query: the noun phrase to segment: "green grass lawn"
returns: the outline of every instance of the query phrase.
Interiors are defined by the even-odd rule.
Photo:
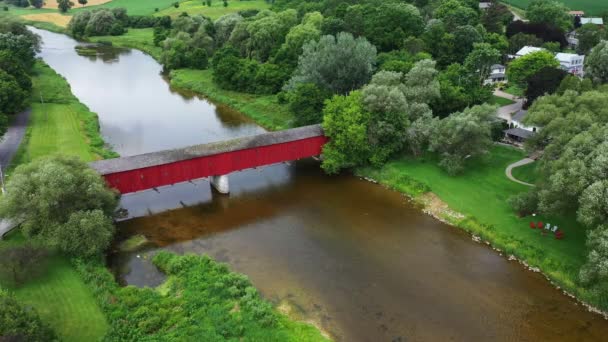
[[[117,8],[119,7],[126,8],[129,15],[151,15],[156,13],[155,8],[162,10],[172,6],[177,0],[114,0],[107,3],[95,6],[87,6],[83,7],[75,5],[71,12],[75,12],[84,10],[88,10],[98,8]]]
[[[428,156],[424,159],[401,158],[388,163],[380,169],[364,168],[357,171],[359,175],[371,177],[390,187],[415,196],[421,195],[417,189],[426,188],[415,183],[422,183],[448,205],[452,209],[465,215],[462,219],[446,218],[449,222],[492,242],[494,246],[503,250],[508,254],[513,254],[540,268],[557,283],[590,303],[598,304],[599,299],[576,285],[577,274],[586,257],[585,230],[576,222],[574,213],[566,217],[548,216],[518,218],[506,201],[512,195],[528,190],[528,187],[509,181],[504,174],[506,166],[525,157],[524,151],[502,146],[494,146],[488,156],[470,161],[465,173],[458,176],[450,176],[438,167],[435,158]],[[530,220],[547,222],[558,225],[565,233],[565,240],[556,240],[552,235],[542,236],[538,230],[528,228]]]
[[[495,104],[502,107],[503,106],[509,105],[515,103],[514,101],[501,97],[493,95],[489,102],[491,104]]]
[[[175,17],[186,11],[189,15],[200,14],[207,16],[214,20],[226,14],[232,13],[244,10],[256,9],[259,10],[270,8],[270,4],[263,0],[239,1],[229,1],[227,7],[224,7],[222,0],[212,0],[212,3],[210,7],[203,4],[203,0],[199,0],[195,1],[189,1],[181,2],[179,8],[176,8],[172,6],[161,11],[156,15],[167,15]]]
[[[580,10],[585,11],[586,15],[592,15],[590,14],[599,15],[604,11],[608,10],[608,0],[558,0],[568,6],[572,10]],[[504,2],[519,8],[525,9],[529,4],[531,0],[501,0]]]
[[[522,97],[524,96],[524,89],[523,89],[516,85],[512,84],[511,85],[507,85],[505,89],[502,90],[507,93],[515,96]]]
[[[153,42],[153,28],[149,28],[139,29],[129,28],[128,32],[120,36],[98,36],[88,38],[92,42],[98,42],[103,41],[110,42],[115,46],[121,47],[134,48],[146,52],[154,58],[158,60],[162,51],[160,47],[155,46]]]
[[[108,328],[106,320],[97,304],[92,292],[84,283],[67,259],[61,256],[52,256],[47,261],[47,271],[38,278],[32,280],[20,287],[14,288],[7,284],[1,284],[12,292],[25,305],[35,307],[42,320],[46,322],[55,330],[62,341],[96,341],[103,337]],[[0,241],[0,244],[19,244],[25,240],[17,231],[11,234],[6,240]]]
[[[30,161],[36,158],[52,154],[61,154],[78,156],[84,160],[89,161],[97,159],[102,156],[109,156],[113,154],[104,149],[103,142],[98,130],[97,115],[89,111],[87,107],[78,101],[71,92],[68,83],[51,68],[39,61],[34,70],[32,97],[32,114],[25,138],[11,164],[13,167]],[[41,93],[44,103],[39,101]]]
[[[529,183],[535,183],[539,176],[537,172],[536,168],[538,164],[537,162],[528,164],[512,169],[512,175],[517,179]]]
[[[279,104],[276,95],[258,95],[226,90],[220,88],[212,81],[212,70],[206,70],[178,69],[171,72],[171,85],[176,87],[193,91],[201,94],[212,100],[229,106],[248,116],[264,127],[271,130],[281,130],[291,127],[293,122],[293,117],[286,105]]]

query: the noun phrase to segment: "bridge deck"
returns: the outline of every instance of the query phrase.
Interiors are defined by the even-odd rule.
[[[224,175],[234,171],[319,155],[323,146],[327,140],[320,125],[313,125],[288,130],[268,133],[225,141],[198,145],[183,148],[92,162],[90,165],[105,178],[109,185],[123,194],[210,176]]]

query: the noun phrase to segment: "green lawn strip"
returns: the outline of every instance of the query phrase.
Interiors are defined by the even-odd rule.
[[[150,55],[157,60],[159,61],[162,50],[160,47],[154,45],[153,40],[153,28],[147,28],[139,29],[129,28],[127,33],[119,36],[101,36],[89,37],[88,40],[92,42],[111,42],[113,46],[138,49]]]
[[[78,156],[87,161],[115,156],[115,153],[106,149],[104,141],[99,132],[98,116],[91,111],[72,94],[68,82],[48,66],[40,61],[34,67],[33,85],[31,105],[32,111],[25,138],[11,164],[12,168],[42,156],[54,154],[61,154]],[[44,102],[40,101],[41,94]]]
[[[57,255],[48,258],[47,271],[40,277],[32,280],[20,287],[14,288],[5,283],[1,285],[10,290],[24,304],[35,308],[43,321],[49,324],[56,332],[62,341],[96,341],[103,337],[108,329],[108,325],[104,316],[97,304],[92,292],[85,284],[70,263],[67,258]],[[22,243],[26,239],[18,232],[14,232],[5,240],[0,241],[0,245],[14,245]]]
[[[584,11],[586,16],[593,15],[598,15],[602,13],[608,7],[608,3],[604,0],[559,0],[559,2],[563,3],[571,9],[569,10],[579,10]],[[511,5],[521,9],[526,9],[529,4],[532,0],[501,0],[504,2]]]
[[[517,167],[512,169],[512,173],[513,177],[519,180],[529,183],[535,183],[539,176],[536,169],[538,162],[532,163]]]
[[[505,175],[505,168],[510,164],[524,157],[523,151],[501,146],[494,146],[488,156],[469,161],[467,170],[464,174],[452,177],[439,168],[433,155],[422,159],[402,158],[388,163],[380,169],[368,168],[361,168],[356,171],[358,175],[372,178],[390,187],[422,200],[421,194],[428,188],[448,205],[451,209],[463,214],[465,218],[441,217],[452,224],[462,228],[489,241],[496,247],[525,261],[532,266],[538,267],[555,282],[584,301],[599,306],[599,297],[577,286],[576,281],[578,272],[586,257],[586,230],[576,222],[574,213],[566,217],[544,216],[518,218],[506,202],[511,195],[528,190],[527,187],[508,180]],[[556,240],[551,233],[544,237],[538,230],[528,228],[531,220],[558,225],[565,233],[564,240]]]
[[[524,89],[521,88],[516,85],[507,85],[507,86],[503,91],[509,94],[520,97],[524,96]]]
[[[491,104],[495,104],[502,107],[503,106],[509,105],[514,103],[516,102],[506,98],[505,98],[494,95],[493,95],[489,102]]]
[[[260,125],[271,130],[280,130],[290,128],[293,122],[293,117],[286,105],[278,103],[277,95],[258,95],[226,90],[220,88],[212,81],[212,70],[203,70],[182,69],[171,71],[171,85],[180,88],[193,91],[201,94],[213,101],[226,105],[242,113],[251,118]]]
[[[173,5],[177,0],[113,0],[111,1],[100,5],[92,6],[74,6],[70,12],[71,13],[86,10],[101,8],[126,8],[128,15],[153,15],[158,7],[159,11],[173,6]]]
[[[270,8],[270,4],[266,1],[262,0],[240,1],[229,1],[227,7],[224,7],[222,0],[213,0],[210,7],[204,4],[203,0],[199,0],[195,1],[190,1],[180,2],[179,8],[175,8],[174,6],[169,7],[157,13],[158,16],[168,15],[174,17],[176,17],[182,13],[185,12],[191,15],[201,14],[214,20],[226,14],[233,13],[245,10],[253,10],[251,9],[260,10]]]

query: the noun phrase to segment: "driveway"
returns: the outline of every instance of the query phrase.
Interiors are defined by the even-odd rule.
[[[31,112],[31,108],[18,114],[10,125],[7,131],[0,142],[0,163],[3,171],[8,167],[18,148],[22,140],[23,140]]]
[[[517,112],[522,109],[523,103],[523,99],[496,89],[493,94],[496,96],[504,98],[515,101],[515,103],[498,108],[497,115],[498,117],[505,120],[509,123],[511,122],[512,114]]]

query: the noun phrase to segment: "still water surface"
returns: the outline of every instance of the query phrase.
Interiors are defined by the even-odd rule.
[[[608,322],[586,310],[550,286],[542,276],[525,270],[515,262],[510,262],[483,245],[473,243],[467,234],[426,216],[399,194],[350,176],[329,177],[323,174],[315,161],[309,160],[230,174],[231,196],[221,196],[212,192],[207,181],[201,180],[124,196],[121,203],[135,218],[119,223],[119,241],[135,234],[144,234],[151,242],[138,252],[113,254],[112,265],[122,283],[140,286],[157,286],[164,278],[150,263],[150,256],[160,249],[208,254],[249,276],[265,297],[300,319],[316,323],[338,341],[602,341],[608,336]],[[79,56],[73,48],[78,43],[65,36],[35,29],[43,37],[44,45],[41,57],[68,80],[74,93],[99,116],[104,138],[123,156],[219,140],[261,132],[261,128],[237,113],[185,93],[172,90],[160,74],[161,68],[152,58],[136,50],[113,50],[94,57]]]

